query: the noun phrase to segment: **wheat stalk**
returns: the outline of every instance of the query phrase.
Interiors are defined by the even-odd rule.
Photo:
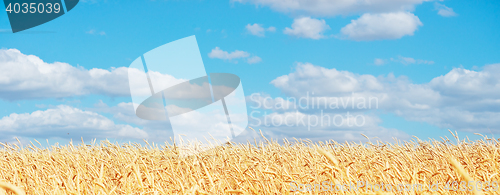
[[[500,169],[500,142],[489,138],[473,141],[461,139],[453,131],[453,136],[458,143],[450,143],[446,137],[443,141],[414,139],[406,141],[383,142],[372,140],[364,144],[351,142],[339,143],[332,140],[321,142],[313,142],[309,140],[285,139],[283,145],[278,144],[277,140],[267,139],[239,144],[231,143],[217,147],[200,145],[195,142],[181,142],[174,146],[167,143],[159,148],[157,144],[145,141],[145,145],[134,143],[121,144],[104,141],[87,145],[83,142],[79,145],[53,145],[44,149],[35,139],[40,148],[33,144],[23,146],[18,143],[0,143],[0,193],[23,194],[128,194],[294,194],[290,184],[320,184],[325,181],[335,185],[354,183],[361,181],[371,184],[421,184],[425,186],[421,191],[373,191],[364,186],[355,191],[335,192],[311,191],[298,193],[313,194],[436,194],[465,194],[473,192],[444,190],[442,186],[436,191],[429,191],[428,186],[434,182],[444,183],[457,180],[475,181],[498,181]],[[483,190],[475,190],[474,194],[483,194]],[[500,193],[499,189],[487,193]],[[255,131],[262,136],[261,131]]]

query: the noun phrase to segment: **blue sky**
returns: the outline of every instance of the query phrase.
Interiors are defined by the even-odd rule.
[[[376,1],[370,6],[354,0],[341,5],[338,1],[270,0],[203,1],[145,1],[87,0],[81,2],[72,10],[61,17],[40,26],[16,34],[11,33],[6,11],[0,13],[0,82],[0,141],[12,141],[14,136],[29,139],[50,139],[62,141],[82,136],[104,138],[127,140],[135,138],[128,136],[115,136],[117,129],[145,132],[152,138],[162,125],[136,120],[130,111],[130,96],[118,70],[129,66],[133,60],[150,50],[159,46],[195,34],[207,73],[225,72],[239,75],[247,97],[248,115],[253,111],[251,94],[260,93],[259,97],[282,98],[302,96],[313,89],[320,97],[347,97],[351,94],[380,97],[380,107],[376,109],[350,111],[368,117],[366,126],[360,128],[324,127],[306,131],[303,127],[257,126],[271,137],[298,137],[315,139],[362,140],[361,133],[387,140],[393,137],[409,140],[413,134],[423,139],[450,136],[448,129],[470,138],[479,138],[471,133],[476,132],[491,136],[500,133],[500,73],[500,49],[499,2],[402,0]],[[265,118],[262,113],[284,117],[293,113],[317,115],[321,110],[254,109],[259,111],[258,117]],[[115,74],[102,80],[107,86],[87,85],[92,77],[80,76],[92,69],[103,69]],[[40,63],[62,71],[41,72]],[[72,83],[64,80],[71,79],[85,90],[71,90]],[[78,124],[90,120],[101,122],[88,126]],[[30,54],[44,62],[29,61]],[[75,68],[67,71],[59,62]],[[330,113],[343,113],[349,110],[335,110]],[[48,117],[39,117],[38,112]]]

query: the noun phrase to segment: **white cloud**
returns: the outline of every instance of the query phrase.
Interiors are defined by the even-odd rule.
[[[190,139],[197,138],[203,140],[202,136],[211,137],[206,133],[208,132],[213,136],[218,138],[223,137],[225,139],[229,132],[227,122],[227,117],[223,109],[221,102],[220,101],[210,105],[178,116],[170,117],[170,121],[152,120],[145,120],[140,118],[135,115],[133,104],[122,102],[115,106],[110,107],[102,102],[100,102],[90,109],[92,111],[112,114],[114,119],[130,124],[135,124],[143,127],[143,130],[148,133],[150,140],[157,142],[164,142],[174,136],[171,128],[171,124],[176,125],[174,133],[188,135],[183,139]],[[233,112],[231,115],[231,121],[233,129],[237,133],[243,131],[246,126],[246,115],[242,112]],[[245,106],[244,100],[239,100],[233,93],[225,98],[229,110],[236,104]],[[241,124],[244,123],[244,127],[237,124]],[[169,105],[169,108],[176,106]],[[181,110],[186,108],[177,108]]]
[[[399,58],[399,62],[400,62],[406,65],[411,64],[417,63],[415,62],[417,61],[413,58],[409,57],[404,57],[400,56]],[[393,60],[392,58],[391,60]]]
[[[500,64],[493,64],[483,67],[483,71],[477,71],[469,70],[462,68],[455,68],[445,75],[434,78],[429,84],[435,89],[440,91],[440,93],[449,96],[451,96],[464,97],[462,96],[480,98],[482,99],[491,98],[492,102],[499,101],[500,95]],[[465,103],[473,103],[471,102],[462,102]],[[475,99],[478,101],[480,99]]]
[[[249,57],[250,55],[248,52],[236,50],[230,53],[226,51],[221,50],[219,47],[216,47],[207,55],[211,58],[216,58],[226,60],[231,60],[236,59]]]
[[[248,24],[246,26],[247,31],[253,35],[260,36],[260,37],[264,37],[265,35],[265,30],[260,24],[256,24],[256,23],[252,25]]]
[[[290,138],[294,137],[296,138],[309,139],[313,141],[324,141],[329,139],[333,139],[338,142],[351,141],[368,141],[361,134],[371,137],[377,137],[384,141],[393,141],[392,138],[405,139],[409,139],[409,135],[399,130],[386,128],[379,126],[381,119],[374,115],[363,114],[359,113],[350,113],[348,118],[346,115],[348,113],[339,114],[325,113],[307,114],[295,111],[280,113],[275,112],[269,113],[264,117],[256,118],[249,124],[258,125],[253,128],[263,129],[273,136],[271,138],[279,140],[285,137]]]
[[[84,111],[80,109],[64,105],[61,105],[56,107],[45,110],[41,110],[30,113],[23,113],[21,114],[13,113],[0,119],[0,131],[3,141],[10,140],[14,136],[19,137],[38,138],[46,139],[53,138],[70,139],[78,140],[82,137],[86,140],[94,139],[117,138],[122,138],[135,139],[139,140],[148,138],[148,134],[141,129],[133,127],[129,125],[116,124],[111,120],[94,112],[88,111]]]
[[[236,63],[238,62],[237,59],[247,59],[248,64],[257,63],[261,61],[261,58],[257,56],[255,56],[249,57],[251,56],[250,53],[249,53],[245,51],[236,50],[232,52],[228,52],[220,49],[219,47],[215,47],[208,55],[211,58],[215,58],[224,60],[233,61]]]
[[[105,35],[107,34],[103,31],[101,31],[99,32],[94,29],[92,29],[86,32],[88,34]]]
[[[396,62],[401,63],[405,65],[414,64],[434,64],[434,61],[424,60],[420,59],[416,59],[409,57],[398,56],[398,58],[396,59],[392,58],[389,60]]]
[[[144,130],[149,132],[156,129],[165,129],[166,126],[170,126],[169,122],[161,121],[145,120],[140,118],[135,115],[133,103],[129,102],[122,102],[116,105],[117,106],[110,107],[106,104],[101,101],[92,108],[88,108],[88,110],[95,112],[112,114],[114,119],[130,124],[134,124],[139,125],[144,127]],[[155,136],[150,136],[153,137]]]
[[[246,98],[252,110],[250,117],[250,125],[256,129],[264,129],[272,138],[280,140],[285,137],[289,138],[296,137],[294,138],[310,139],[314,141],[323,141],[326,139],[334,139],[339,142],[348,141],[354,141],[367,140],[360,134],[364,134],[370,137],[377,137],[385,141],[391,141],[393,137],[400,139],[406,139],[410,137],[407,134],[398,130],[385,128],[380,126],[382,120],[374,114],[370,114],[366,113],[367,109],[352,109],[350,101],[356,98],[363,97],[363,95],[357,95],[350,97],[342,97],[342,101],[350,102],[344,106],[341,103],[339,108],[330,109],[323,107],[332,105],[332,101],[319,101],[326,104],[320,104],[310,98],[308,102],[304,97],[295,97],[295,96],[283,98],[279,97],[273,98],[268,95],[255,93]]]
[[[369,1],[363,0],[272,0],[231,0],[231,2],[250,3],[260,6],[267,6],[274,10],[294,16],[332,17],[340,15],[346,16],[351,15],[363,15],[358,19],[353,21],[348,25],[341,29],[342,37],[353,40],[362,41],[366,41],[386,39],[398,39],[407,35],[413,35],[417,28],[422,25],[418,17],[411,13],[415,10],[415,6],[431,0],[371,0]],[[452,9],[445,6],[435,6],[443,16],[452,16],[454,13]],[[286,34],[303,35],[299,37],[312,37],[304,33],[310,30],[297,31],[293,31],[294,27],[286,29]],[[324,37],[316,32],[314,40]]]
[[[372,0],[368,1],[364,0],[341,0],[343,1],[335,0],[230,0],[233,2],[238,2],[243,3],[247,2],[258,5],[267,6],[276,11],[298,15],[326,16],[349,15],[353,14],[372,13],[394,12],[403,11],[414,11],[414,6],[430,0]]]
[[[496,119],[500,117],[500,64],[488,65],[484,67],[482,71],[474,71],[461,68],[455,68],[445,75],[434,78],[431,82],[422,84],[413,84],[405,77],[395,77],[391,74],[377,77],[370,75],[360,75],[345,71],[339,71],[335,69],[328,69],[310,64],[299,64],[294,72],[277,78],[270,82],[288,96],[295,97],[305,97],[307,92],[312,93],[317,97],[344,97],[353,93],[358,96],[371,97],[377,97],[379,101],[379,109],[393,113],[406,119],[412,121],[426,122],[441,128],[449,128],[453,130],[484,133],[495,132],[500,133],[500,122]]]
[[[379,66],[385,64],[386,62],[386,60],[378,58],[375,58],[374,63],[374,64]]]
[[[68,64],[60,62],[48,63],[36,56],[22,54],[19,50],[13,49],[0,49],[0,98],[12,101],[24,99],[59,98],[83,95],[94,94],[113,96],[130,96],[130,92],[128,78],[128,74],[145,74],[138,69],[129,69],[125,67],[114,68],[107,70],[95,68],[87,70],[82,67],[75,67]],[[151,72],[165,83],[169,82],[176,83],[181,82],[169,75],[164,75],[156,72]],[[150,88],[141,90],[148,92]]]
[[[416,61],[417,64],[434,64],[434,61],[431,61],[418,59]]]
[[[387,39],[398,39],[404,36],[412,36],[419,26],[423,25],[419,18],[413,14],[408,12],[393,12],[395,13],[390,13],[372,14],[368,13],[364,14],[359,18],[351,21],[352,22],[341,29],[341,33],[348,39],[359,41],[365,41]]]
[[[281,90],[287,95],[298,96],[306,95],[305,91],[315,92],[317,96],[342,93],[350,93],[354,91],[365,90],[383,90],[383,84],[375,77],[371,75],[359,75],[346,71],[339,71],[335,69],[328,69],[321,67],[315,66],[309,63],[303,64],[304,63],[299,63],[296,68],[296,72],[281,76],[273,80],[271,83],[272,84]]]
[[[254,93],[247,97],[246,96],[246,101],[252,109],[265,109],[282,112],[287,111],[292,111],[297,109],[297,108],[294,103],[286,99],[280,97],[274,98],[267,94]]]
[[[457,16],[457,15],[453,10],[453,9],[446,6],[442,4],[440,4],[436,2],[435,5],[435,9],[437,9],[438,10],[438,14],[444,17],[448,17]]]
[[[326,37],[322,34],[327,30],[331,28],[326,24],[325,20],[321,20],[308,17],[303,17],[299,18],[295,18],[291,28],[285,28],[284,33],[285,34],[289,35],[303,38],[318,39],[324,38]]]
[[[260,24],[254,23],[253,25],[247,24],[245,28],[247,29],[248,33],[249,33],[256,36],[263,37],[265,36],[265,31],[274,32],[276,31],[276,28],[272,26],[266,29]]]
[[[253,64],[261,62],[262,60],[261,58],[257,56],[254,56],[247,59],[247,61],[248,64]]]

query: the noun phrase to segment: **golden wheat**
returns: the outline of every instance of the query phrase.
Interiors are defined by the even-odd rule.
[[[314,143],[308,140],[296,140],[293,144],[285,139],[283,144],[278,144],[275,140],[242,144],[231,143],[188,157],[179,156],[178,148],[167,144],[163,146],[154,143],[142,145],[133,143],[119,145],[104,141],[97,143],[60,146],[56,145],[46,148],[40,145],[0,144],[0,194],[91,194],[334,194],[468,194],[499,194],[500,188],[494,192],[491,184],[499,180],[500,162],[499,141],[485,137],[478,141],[461,140],[454,135],[457,143],[451,143],[450,139],[422,141],[418,138],[408,141],[353,143],[338,143],[332,140]],[[387,190],[375,190],[377,184],[381,186],[414,185],[414,189],[409,191]],[[468,187],[465,191],[460,191],[460,184],[466,182],[484,188],[490,183],[490,191]],[[361,186],[355,191],[334,191],[351,184]],[[451,184],[456,181],[457,188],[452,189],[445,186],[446,181]],[[308,184],[314,187],[312,191],[305,191]],[[324,181],[328,184],[321,188]],[[439,186],[431,186],[438,182]]]

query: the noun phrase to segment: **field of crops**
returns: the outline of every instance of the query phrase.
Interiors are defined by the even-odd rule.
[[[454,136],[450,139],[446,138],[439,140],[420,140],[416,138],[410,141],[395,141],[388,144],[367,139],[367,143],[338,143],[333,140],[315,143],[305,140],[284,140],[285,144],[278,144],[276,140],[252,141],[245,144],[228,144],[194,155],[186,157],[179,156],[178,147],[150,143],[118,145],[105,141],[88,145],[82,143],[45,148],[35,141],[31,145],[5,144],[0,145],[0,194],[179,194],[382,194],[499,194],[498,183],[500,179],[500,157],[498,140],[485,137],[481,140],[471,141]]]

